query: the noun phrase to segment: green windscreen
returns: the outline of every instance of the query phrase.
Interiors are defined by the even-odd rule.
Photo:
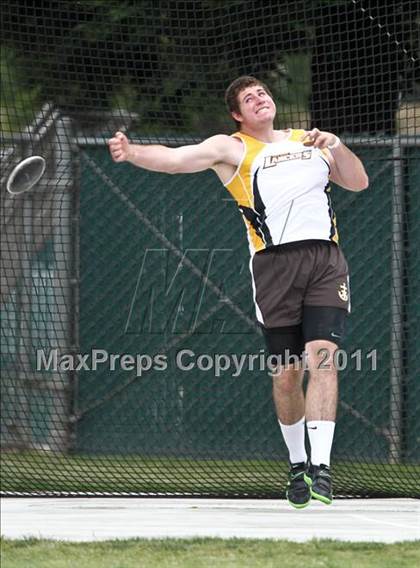
[[[137,144],[163,144],[176,147],[235,130],[223,102],[225,88],[238,74],[254,74],[269,84],[278,108],[277,128],[317,128],[334,132],[362,159],[371,181],[368,189],[358,194],[333,185],[331,193],[342,247],[350,268],[351,308],[345,340],[337,355],[340,395],[333,451],[334,491],[338,497],[418,497],[420,401],[419,342],[420,223],[420,110],[418,68],[418,8],[415,2],[379,4],[357,1],[144,1],[92,0],[32,3],[12,0],[1,5],[2,68],[1,179],[1,407],[2,491],[4,495],[167,495],[283,497],[288,468],[287,453],[275,414],[264,342],[255,317],[246,230],[235,203],[212,171],[170,175],[112,162],[106,141],[119,129]],[[23,157],[40,154],[47,158],[46,174],[32,190],[13,196],[5,189],[8,175]]]

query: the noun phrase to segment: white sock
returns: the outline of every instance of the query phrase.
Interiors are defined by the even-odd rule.
[[[305,417],[302,417],[297,423],[290,425],[285,425],[278,421],[281,429],[284,440],[289,451],[289,459],[292,464],[307,461],[307,455],[305,447]]]
[[[330,457],[334,434],[335,422],[332,421],[316,420],[307,422],[307,427],[311,450],[311,463],[314,465],[324,464],[329,467],[330,465]]]

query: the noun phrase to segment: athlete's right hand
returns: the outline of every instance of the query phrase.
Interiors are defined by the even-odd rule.
[[[123,162],[129,160],[130,148],[130,144],[127,137],[123,133],[118,131],[108,142],[109,148],[112,158],[116,162]]]

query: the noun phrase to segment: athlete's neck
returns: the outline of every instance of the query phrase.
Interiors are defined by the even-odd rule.
[[[241,132],[246,135],[250,136],[262,142],[267,143],[280,142],[287,139],[290,133],[290,129],[284,130],[274,130],[272,127],[259,130],[248,128],[241,128]]]

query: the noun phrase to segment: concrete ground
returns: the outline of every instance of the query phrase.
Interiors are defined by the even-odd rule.
[[[30,536],[35,537],[71,541],[89,541],[138,537],[154,538],[171,537],[232,537],[285,539],[302,542],[315,538],[327,538],[345,541],[365,541],[390,543],[399,541],[420,539],[420,501],[409,499],[336,500],[330,506],[314,501],[304,510],[295,510],[282,500],[171,498],[34,498],[20,497],[1,499],[1,533],[4,537],[16,539]]]

